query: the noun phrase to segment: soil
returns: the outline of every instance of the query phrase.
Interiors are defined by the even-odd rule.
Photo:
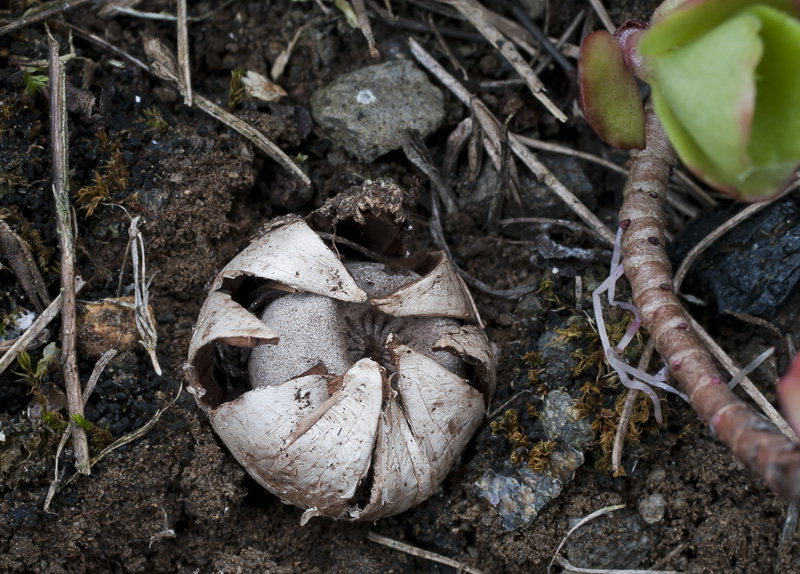
[[[597,438],[574,478],[529,526],[511,532],[474,486],[487,470],[508,471],[516,453],[504,430],[512,406],[525,432],[536,435],[535,410],[549,388],[535,377],[530,360],[542,335],[584,321],[590,284],[603,276],[609,254],[596,250],[593,258],[560,263],[567,272],[552,275],[552,261],[531,256],[534,235],[491,232],[466,212],[445,220],[445,234],[457,259],[471,275],[500,290],[532,282],[541,287],[520,301],[473,293],[498,357],[498,390],[492,408],[511,403],[491,418],[432,499],[402,514],[370,525],[315,519],[300,527],[301,509],[285,505],[257,485],[228,453],[186,390],[145,435],[105,457],[92,470],[61,489],[44,512],[60,428],[29,413],[32,385],[15,365],[0,377],[0,572],[336,572],[349,573],[452,572],[456,569],[386,548],[366,539],[370,531],[446,556],[486,572],[544,572],[572,521],[611,504],[627,507],[598,523],[588,548],[638,545],[623,525],[653,493],[667,501],[664,518],[646,527],[654,543],[642,553],[640,566],[694,573],[800,573],[796,536],[780,546],[787,505],[744,468],[681,400],[665,396],[667,423],[641,422],[641,440],[625,451],[626,477],[610,477],[602,445],[623,390],[608,381],[599,385],[593,408],[584,403]],[[238,67],[265,75],[300,26],[306,26],[279,81],[288,96],[270,104],[242,101],[234,112],[262,131],[291,156],[306,155],[302,168],[314,183],[309,191],[244,139],[195,108],[187,108],[174,88],[132,66],[117,65],[119,58],[76,34],[72,39],[77,57],[66,65],[75,109],[69,114],[70,178],[78,225],[77,273],[90,281],[79,298],[90,302],[117,295],[130,215],[141,217],[163,375],[156,375],[145,352],[134,345],[109,364],[89,401],[85,417],[119,438],[144,425],[179,392],[192,329],[212,278],[272,216],[307,213],[335,195],[372,177],[389,177],[407,188],[426,182],[399,151],[366,165],[346,155],[309,122],[310,96],[338,75],[373,63],[361,32],[351,29],[333,6],[326,17],[315,2],[189,2],[190,14],[206,17],[189,25],[193,89],[226,106],[232,70]],[[31,245],[52,295],[58,292],[58,255],[52,204],[47,91],[24,94],[32,79],[24,73],[48,53],[44,26],[35,23],[0,38],[0,216]],[[557,126],[522,85],[479,92],[498,117],[516,109],[511,129],[598,153],[604,148],[578,118]],[[67,21],[144,60],[141,37],[152,36],[175,48],[174,22],[117,15],[103,20],[92,8],[79,7],[49,24],[66,52]],[[515,77],[488,45],[450,38],[472,79],[470,84]],[[403,18],[396,26],[371,18],[382,55],[406,54],[404,21],[426,22],[427,2],[392,2],[394,12]],[[614,215],[623,181],[588,163],[580,164],[593,185],[598,212]],[[557,37],[585,3],[569,0],[553,0],[538,21]],[[442,158],[447,136],[467,112],[445,91],[446,124],[426,142],[434,158]],[[0,268],[0,301],[5,329],[10,311],[29,302],[9,269]],[[574,93],[561,70],[550,66],[541,77],[561,109],[572,109]],[[614,22],[647,15],[657,2],[642,0],[606,1]],[[419,247],[429,247],[427,198],[414,207]],[[600,375],[597,366],[563,385],[578,399],[581,387]],[[78,362],[83,383],[89,378],[97,353],[83,348]],[[600,247],[587,238],[554,232],[553,238],[575,246]],[[69,445],[59,458],[63,480],[75,474]],[[708,316],[717,334],[742,324]],[[144,11],[172,10],[171,3],[153,1],[135,6]],[[40,381],[63,387],[59,371],[50,369]],[[469,175],[465,160],[456,170],[457,192]],[[469,29],[466,24],[434,16],[439,25]],[[17,18],[24,3],[12,2],[6,18]],[[431,35],[413,32],[426,46],[437,46]],[[583,294],[576,302],[576,276],[584,277]],[[687,223],[674,213],[671,232]],[[756,341],[772,336],[749,326]],[[34,366],[43,358],[41,349],[30,352]],[[132,282],[128,263],[122,289]]]

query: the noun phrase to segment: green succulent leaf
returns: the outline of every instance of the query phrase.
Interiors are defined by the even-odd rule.
[[[692,1],[693,0],[664,0],[654,11],[650,20],[650,25],[655,25],[662,19],[685,3]]]
[[[640,40],[639,49],[648,55],[654,106],[668,136],[685,164],[711,185],[746,200],[766,199],[780,192],[800,162],[800,75],[796,66],[800,58],[800,22],[788,13],[761,3],[743,8],[686,44],[655,56],[651,55],[651,34],[661,25],[653,27]],[[719,4],[713,0],[700,4],[693,0],[689,0],[660,20],[665,23],[692,6]],[[726,0],[732,4],[751,4],[732,0]]]
[[[639,53],[646,58],[651,58],[688,43],[707,33],[744,8],[755,5],[769,6],[795,17],[800,16],[800,3],[796,0],[666,0],[656,11],[651,22],[651,28],[642,38],[638,46]]]
[[[758,35],[760,24],[758,18],[748,13],[732,18],[700,38],[678,50],[670,51],[654,61],[651,85],[659,92],[683,127],[694,136],[695,140],[704,153],[724,171],[738,173],[748,166],[747,145],[755,104],[755,88],[754,73],[762,53],[762,45]]]
[[[757,6],[750,9],[761,19],[764,54],[756,72],[757,97],[748,153],[755,166],[789,163],[789,174],[800,161],[800,74],[797,69],[800,64],[800,21],[765,6]]]
[[[645,144],[644,113],[639,91],[634,77],[627,67],[621,47],[613,36],[605,31],[597,31],[588,35],[582,42],[578,65],[581,107],[588,122],[603,140],[616,147],[624,149],[642,149]]]

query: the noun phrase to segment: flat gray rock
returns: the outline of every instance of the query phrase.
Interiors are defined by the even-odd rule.
[[[312,114],[315,121],[325,129],[331,139],[357,158],[369,162],[390,151],[401,147],[401,130],[409,128],[419,131],[424,137],[436,130],[444,120],[443,96],[440,90],[431,84],[426,76],[411,61],[396,60],[363,68],[339,77],[326,87],[314,94],[311,101]]]

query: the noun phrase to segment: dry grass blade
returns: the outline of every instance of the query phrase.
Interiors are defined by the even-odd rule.
[[[210,115],[246,137],[270,157],[296,176],[307,186],[311,185],[310,179],[283,151],[260,132],[245,122],[202,96],[195,94],[192,99],[193,103]],[[153,61],[152,69],[119,49],[113,48],[114,52],[155,75],[169,82],[179,86],[180,81],[177,63],[167,48],[156,39],[152,38],[145,38],[144,49]],[[83,36],[95,42],[96,36],[83,32]],[[104,43],[106,48],[111,48],[108,43]]]
[[[296,176],[307,186],[311,186],[311,182],[307,175],[277,146],[262,133],[245,122],[202,96],[195,94],[193,98],[194,103],[201,109],[216,119],[224,123],[247,138],[266,154]]]
[[[614,442],[612,453],[612,470],[614,477],[622,476],[625,474],[621,464],[622,453],[629,423],[636,402],[641,391],[632,388],[627,390],[626,400],[621,413]],[[647,344],[637,367],[640,371],[646,371],[655,347],[654,342],[651,338]]]
[[[675,275],[674,281],[676,290],[679,290],[682,283],[688,273],[690,267],[703,251],[737,225],[768,206],[772,202],[762,202],[750,205],[711,232],[705,237],[687,254]],[[759,406],[767,417],[787,436],[795,441],[799,439],[775,408],[763,395],[749,378],[745,376],[738,383]],[[725,369],[734,377],[740,371],[727,354],[702,327],[693,318],[689,317],[693,328],[700,339]]]
[[[364,36],[367,41],[370,53],[373,59],[377,59],[381,56],[375,47],[375,43],[370,24],[364,0],[352,0],[359,26]]]
[[[144,240],[141,232],[138,228],[139,217],[133,217],[128,233],[131,239],[131,249],[135,296],[135,316],[137,328],[142,338],[140,342],[148,352],[156,374],[161,376],[162,372],[156,354],[157,334],[149,308],[149,290],[146,277],[146,270]]]
[[[474,568],[452,559],[433,552],[427,551],[371,532],[367,534],[367,539],[371,541],[408,554],[455,568],[459,572],[464,572],[470,574],[484,574],[481,570]]]
[[[565,568],[565,574],[680,574],[676,571],[672,570],[665,571],[661,570],[653,570],[649,569],[645,570],[639,569],[607,569],[583,568],[572,565],[568,560],[562,557],[558,557],[557,561],[559,565]]]
[[[517,139],[526,146],[536,150],[567,155],[595,163],[624,176],[628,176],[628,170],[598,156],[584,152],[578,151],[568,147],[539,140],[523,136],[517,135]]]
[[[506,2],[515,18],[526,28],[531,35],[535,37],[540,44],[556,63],[567,73],[574,72],[575,68],[549,39],[533,22],[521,6],[517,0],[510,0],[510,2]]]
[[[4,372],[7,367],[15,360],[20,351],[26,348],[36,340],[50,322],[61,312],[62,306],[63,295],[59,295],[31,325],[0,358],[0,373]],[[80,277],[76,277],[74,290],[77,295],[84,286],[85,282]]]
[[[28,244],[11,229],[5,221],[0,220],[0,250],[6,259],[27,296],[40,314],[51,302],[44,281]]]
[[[550,562],[547,569],[548,574],[549,574],[553,564],[557,559],[562,548],[571,535],[582,526],[598,517],[620,509],[625,508],[625,504],[619,504],[621,505],[608,506],[593,512],[578,521],[567,533],[561,541],[555,552],[553,557]]]
[[[69,196],[68,181],[68,145],[66,123],[66,101],[64,64],[59,57],[59,45],[48,31],[50,91],[50,129],[53,163],[53,189],[56,212],[57,228],[61,253],[60,265],[61,287],[63,299],[62,318],[62,345],[63,369],[69,414],[71,419],[76,415],[84,416],[77,362],[76,335],[76,308],[74,262],[74,243],[72,215]],[[70,420],[70,427],[73,432],[77,471],[84,474],[90,474],[88,442],[85,430],[78,425],[74,420]]]
[[[270,74],[273,80],[276,81],[283,73],[296,44],[304,31],[311,24],[309,23],[299,28],[295,33],[288,45],[278,56],[275,60],[271,69]]]
[[[552,190],[588,225],[610,246],[614,244],[614,234],[582,203],[576,198],[572,192],[557,179],[518,139],[516,135],[511,134],[510,139],[512,150],[528,167],[536,176]]]
[[[607,31],[612,34],[616,31],[616,28],[601,0],[589,0],[592,7],[600,19]]]
[[[716,205],[719,203],[704,190],[682,170],[676,168],[674,171],[674,176],[682,182],[698,200],[707,205]]]
[[[151,62],[151,66],[149,70],[157,77],[170,83],[182,90],[182,81],[177,62],[168,48],[158,39],[151,37],[145,37],[143,44],[144,50]]]
[[[443,50],[450,61],[452,66],[461,73],[465,82],[469,80],[469,77],[466,70],[456,56],[434,22],[433,17],[430,13],[427,19],[428,24],[433,32]]]
[[[738,386],[742,388],[760,408],[767,417],[780,431],[794,442],[798,442],[798,437],[778,411],[763,395],[751,380],[745,376],[738,382]],[[732,376],[736,375],[740,370],[730,357],[697,321],[691,316],[687,314],[690,327],[698,338],[725,370]]]
[[[110,361],[116,356],[117,352],[115,349],[111,349],[105,352],[97,362],[87,383],[82,395],[83,406],[85,407],[101,374]],[[71,434],[71,427],[67,427],[62,436],[56,451],[54,466],[54,479],[49,488],[43,508],[44,512],[48,512],[50,504],[54,495],[58,492],[60,486],[59,469],[59,460],[60,454]]]
[[[586,16],[587,12],[584,8],[576,16],[554,44],[557,49],[562,50],[565,46],[567,41],[577,29]],[[551,61],[552,57],[548,55],[542,59],[536,67],[534,71],[538,74],[541,74]]]
[[[95,457],[89,462],[92,467],[103,459],[113,451],[142,437],[157,423],[160,418],[179,398],[182,392],[183,385],[181,385],[175,397],[166,405],[157,411],[153,417],[141,427],[135,430],[131,433],[119,439],[104,449]],[[71,476],[64,484],[65,487],[72,483],[78,477],[78,473]]]
[[[453,176],[456,163],[461,152],[470,140],[473,133],[473,123],[472,118],[464,118],[456,127],[448,137],[446,146],[445,157],[442,163],[442,167],[441,172],[445,180],[449,182]]]
[[[522,205],[518,190],[519,186],[519,178],[515,163],[507,156],[508,150],[508,137],[507,130],[494,116],[482,101],[476,98],[472,98],[470,104],[473,114],[481,128],[480,132],[483,136],[484,148],[489,156],[496,171],[502,177],[510,177],[508,187],[517,205]],[[475,172],[479,172],[480,161],[476,161]]]
[[[587,208],[520,142],[515,134],[508,134],[512,151],[525,163],[532,172],[552,190],[591,228],[609,245],[614,245],[614,234]],[[476,119],[484,129],[493,130],[497,122],[481,102],[471,94],[451,75],[414,39],[410,37],[409,45],[414,56],[422,65],[432,73],[466,105],[470,105],[474,110],[479,109],[487,110],[485,114],[476,114]],[[492,145],[484,145],[489,152],[493,147],[499,151],[499,143]]]
[[[78,7],[88,2],[90,0],[76,0],[72,1],[57,1],[49,2],[34,9],[28,11],[23,17],[0,28],[0,36],[25,26],[42,21],[61,12]]]
[[[444,206],[447,214],[457,213],[458,209],[455,198],[442,180],[418,131],[410,130],[404,130],[402,134],[402,148],[408,159],[428,177],[435,191],[438,195]]]
[[[465,0],[447,0],[447,2],[453,4],[486,39],[497,49],[501,52],[525,81],[535,97],[545,106],[552,115],[562,122],[566,121],[567,117],[544,93],[544,87],[541,81],[521,56],[512,43],[507,40],[498,30],[498,29],[486,20],[482,12],[471,5]]]
[[[440,215],[438,194],[432,192],[430,230],[434,244],[445,253],[447,258],[458,274],[461,280],[474,288],[492,296],[509,299],[518,299],[524,295],[536,290],[540,282],[535,281],[525,285],[505,290],[495,289],[479,280],[472,277],[457,264],[454,259],[444,236]],[[427,163],[431,164],[429,154],[421,141],[417,144],[424,152],[417,149],[408,149],[412,146],[408,142],[402,146],[410,161],[414,163],[418,160],[423,161],[420,156],[427,158]],[[428,174],[434,188],[445,188],[437,171],[433,169]]]
[[[184,97],[184,104],[191,107],[192,103],[192,96],[191,79],[189,55],[189,43],[187,19],[187,11],[186,0],[178,0],[177,5],[177,22],[178,56],[181,92]]]

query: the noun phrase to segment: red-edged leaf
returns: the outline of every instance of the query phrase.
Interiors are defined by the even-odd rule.
[[[596,31],[586,36],[582,42],[578,65],[579,72],[580,102],[585,117],[590,125],[605,142],[622,149],[643,149],[645,144],[644,113],[639,91],[634,77],[626,65],[621,47],[612,35],[605,31]]]

